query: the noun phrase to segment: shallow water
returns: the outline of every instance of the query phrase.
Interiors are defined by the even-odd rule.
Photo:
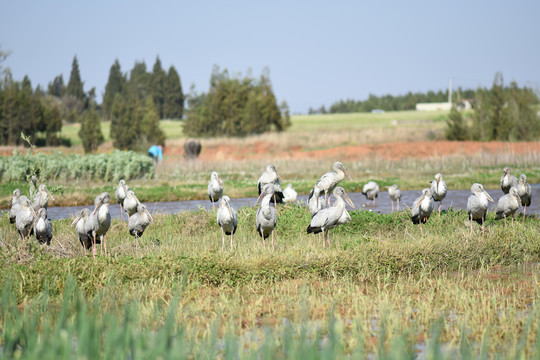
[[[212,203],[208,200],[193,200],[189,201],[155,202],[150,202],[144,203],[152,214],[167,214],[196,210],[200,208],[208,209],[212,209]],[[357,210],[367,210],[382,213],[390,213],[392,210],[391,202],[386,191],[381,191],[374,205],[367,201],[364,195],[360,193],[348,193]],[[445,210],[451,207],[456,210],[459,209],[466,209],[468,198],[471,194],[470,190],[450,190],[442,203],[442,209]],[[61,207],[48,207],[48,217],[52,220],[74,217],[82,209],[86,207],[93,209],[93,206],[87,206]],[[527,208],[527,214],[540,214],[540,184],[532,184],[533,189],[531,206]],[[411,207],[415,199],[421,195],[421,191],[402,191],[402,200],[400,203],[400,210]],[[231,199],[231,205],[236,209],[243,207],[256,206],[256,198],[239,198],[237,199]],[[120,218],[120,207],[116,204],[111,204],[110,209],[111,216],[114,218]],[[501,190],[487,190],[496,203],[503,194]],[[298,202],[305,205],[307,201],[307,195],[298,196]],[[494,211],[495,204],[490,204],[489,211]],[[435,209],[439,205],[435,202]],[[517,211],[522,212],[522,207]]]

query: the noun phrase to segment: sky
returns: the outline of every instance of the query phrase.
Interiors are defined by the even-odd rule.
[[[158,55],[166,71],[172,64],[180,74],[184,94],[193,86],[198,93],[208,91],[211,69],[216,65],[232,74],[260,76],[266,66],[269,70],[274,92],[279,102],[286,100],[292,113],[306,113],[309,108],[329,107],[334,102],[347,99],[364,100],[371,94],[379,95],[446,90],[451,77],[454,90],[460,86],[464,88],[490,87],[496,72],[502,72],[506,84],[514,81],[540,90],[540,1],[461,1],[360,1],[280,1],[150,1],[128,0],[60,1],[0,0],[0,47],[12,53],[2,65],[11,69],[14,79],[21,80],[27,74],[34,85],[45,86],[61,73],[68,83],[73,57],[77,56],[85,92],[95,86],[99,101],[104,91],[111,65],[118,59],[123,72],[129,72],[136,61],[145,61],[150,71]]]

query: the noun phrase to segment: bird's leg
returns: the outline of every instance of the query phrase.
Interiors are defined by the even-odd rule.
[[[485,238],[485,215],[482,218],[482,229],[483,237]]]
[[[397,203],[397,211],[399,211],[399,201],[400,201],[398,198]]]
[[[393,200],[391,201],[392,205],[392,214],[394,211],[394,201]]]
[[[277,210],[277,203],[275,194],[275,192],[273,196],[274,202],[274,206]]]
[[[221,228],[222,232],[222,249],[224,249],[225,235],[223,228],[222,230]]]
[[[329,237],[329,229],[327,229],[325,230],[326,236],[326,240],[328,244],[329,247],[331,247],[331,243]]]
[[[527,208],[526,204],[524,207],[523,214],[523,223],[525,223],[526,215],[526,206]]]
[[[439,210],[438,208],[439,212],[439,218],[440,218],[442,206],[442,199],[439,203]]]
[[[420,220],[420,224],[418,225],[420,225],[421,235],[423,236],[422,224],[422,220]]]
[[[234,234],[231,233],[231,237],[230,244],[232,250],[233,247],[233,238]]]
[[[512,218],[511,223],[512,227],[514,225],[514,221],[513,220],[514,214],[512,214],[511,217]]]
[[[125,221],[124,220],[123,217],[124,209],[123,211],[123,206],[120,202],[120,206],[121,212],[120,210],[121,216],[121,222]]]
[[[94,234],[93,236],[92,251],[94,259],[96,256],[97,251],[96,246],[96,237]]]
[[[103,253],[103,244],[104,246],[103,241],[103,239],[101,239],[100,244],[100,255],[104,254]]]
[[[374,197],[372,204],[372,206],[375,206],[375,199]]]
[[[470,235],[472,235],[473,231],[473,221],[472,212],[469,217],[470,219]]]
[[[319,236],[322,239],[323,249],[326,247],[326,242],[324,234],[324,232],[321,232]]]
[[[136,241],[136,246],[137,250],[139,247],[139,243],[138,239],[139,237],[137,233],[135,237]]]
[[[276,250],[275,249],[274,242],[274,232],[273,229],[271,235],[272,251]]]
[[[266,248],[264,235],[262,229],[260,230],[263,243],[263,247]]]

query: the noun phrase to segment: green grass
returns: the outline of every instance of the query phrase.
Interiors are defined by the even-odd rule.
[[[537,263],[540,259],[540,219],[530,216],[525,224],[519,215],[513,227],[497,221],[489,214],[485,239],[476,223],[471,236],[464,211],[444,211],[440,219],[433,215],[424,227],[425,237],[420,236],[419,228],[411,223],[408,211],[385,215],[353,210],[351,223],[331,231],[333,247],[323,250],[319,237],[305,234],[310,217],[305,207],[283,206],[278,208],[275,251],[264,247],[254,228],[255,208],[239,208],[239,226],[233,248],[221,246],[221,235],[213,212],[200,211],[154,216],[156,223],[151,225],[141,239],[141,249],[127,233],[127,224],[114,220],[107,241],[111,257],[84,255],[68,219],[53,222],[55,236],[50,247],[37,245],[35,239],[26,245],[21,243],[6,216],[1,216],[0,283],[10,289],[1,299],[12,298],[9,308],[17,306],[25,311],[3,313],[1,339],[5,345],[18,338],[19,351],[54,351],[44,345],[51,342],[61,347],[77,338],[82,344],[71,351],[91,351],[81,342],[94,341],[93,350],[105,357],[111,338],[130,339],[131,347],[119,346],[124,352],[141,351],[150,338],[161,339],[161,332],[171,330],[169,352],[182,347],[193,356],[224,356],[227,340],[238,357],[266,354],[293,359],[296,352],[327,351],[328,357],[353,356],[359,352],[376,354],[379,358],[413,350],[415,344],[442,352],[440,358],[452,358],[456,351],[470,351],[474,358],[483,352],[493,355],[502,349],[507,356],[518,354],[529,357],[535,352],[540,292]],[[53,340],[42,328],[64,330],[67,336]],[[149,354],[155,354],[160,346],[148,347]],[[70,279],[74,279],[78,295],[74,295]],[[83,331],[83,322],[92,327]]]

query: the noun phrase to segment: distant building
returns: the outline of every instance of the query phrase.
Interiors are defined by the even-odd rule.
[[[452,104],[453,103],[447,102],[442,102],[440,103],[417,103],[416,106],[416,111],[440,111],[451,110]]]

